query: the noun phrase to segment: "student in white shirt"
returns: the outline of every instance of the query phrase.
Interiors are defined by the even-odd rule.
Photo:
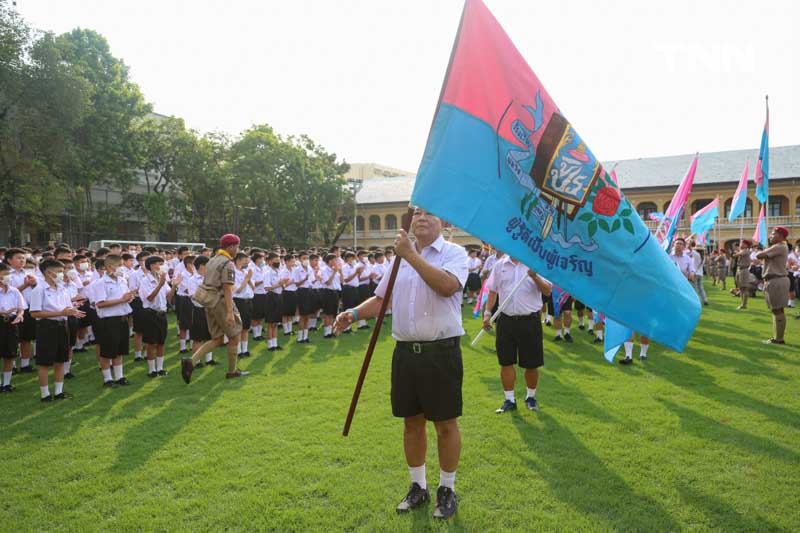
[[[196,352],[200,346],[211,339],[206,316],[204,308],[192,300],[192,324],[190,330],[190,335],[192,342],[192,352]],[[206,265],[210,259],[205,256],[201,255],[196,257],[193,265],[195,274],[190,276],[188,285],[190,297],[193,296],[198,287],[202,284],[205,275]],[[196,364],[194,368],[201,368],[204,363],[211,366],[215,366],[219,364],[213,357],[213,350],[205,355],[205,362],[201,361]]]
[[[265,271],[265,289],[267,292],[267,297],[265,319],[268,325],[267,332],[268,351],[282,350],[278,343],[277,332],[278,326],[282,321],[282,313],[283,305],[282,301],[284,284],[283,273],[281,269],[280,258],[277,253],[269,252],[267,260],[268,265]],[[286,331],[285,325],[283,330]]]
[[[16,389],[11,385],[13,364],[17,356],[18,338],[18,325],[24,321],[24,312],[27,306],[23,296],[11,283],[10,268],[6,263],[0,263],[0,357],[3,361],[3,374],[0,383],[0,392],[11,393]]]
[[[475,300],[477,293],[481,288],[480,269],[481,271],[482,262],[480,258],[478,258],[478,250],[469,250],[468,269],[468,277],[466,285],[467,297],[466,304],[472,304]]]
[[[252,281],[254,270],[248,268],[250,261],[250,257],[245,252],[238,252],[234,259],[235,273],[233,299],[241,317],[242,325],[242,333],[239,340],[238,353],[238,358],[245,358],[250,356],[248,344],[248,337],[251,324],[252,306],[254,294],[254,289]]]
[[[266,267],[264,255],[260,250],[252,254],[250,267],[253,272],[251,281],[253,286],[254,294],[252,307],[251,320],[253,335],[253,339],[257,341],[264,340],[263,333],[263,324],[266,314],[267,296],[265,288],[265,283]]]
[[[324,325],[324,338],[330,339],[334,338],[332,327],[333,320],[338,311],[339,297],[342,286],[341,282],[342,278],[342,273],[341,268],[337,261],[337,257],[333,254],[328,254],[325,258],[325,265],[320,267],[319,276],[323,286],[322,301],[322,309]]]
[[[122,257],[111,254],[104,259],[105,275],[92,285],[90,296],[95,306],[98,318],[98,338],[100,350],[100,363],[105,387],[126,386],[130,384],[123,372],[123,356],[129,355],[130,344],[128,323],[127,318],[131,312],[130,302],[134,299],[134,292],[129,289],[122,270]],[[112,378],[112,363],[114,374]]]
[[[38,369],[38,379],[43,403],[71,397],[63,391],[64,365],[69,359],[69,341],[67,325],[67,318],[72,316],[80,318],[83,314],[73,305],[66,289],[63,285],[63,263],[48,259],[40,263],[40,271],[43,275],[44,281],[38,284],[31,294],[30,309],[31,315],[37,322],[36,362]],[[51,366],[54,370],[55,396],[50,395],[48,377]]]
[[[353,308],[359,305],[359,297],[358,292],[359,282],[358,278],[364,267],[356,262],[356,255],[352,252],[346,252],[344,258],[345,263],[342,269],[342,303],[345,308]],[[350,325],[341,332],[345,334],[349,334],[353,331]]]
[[[357,252],[356,266],[361,269],[357,277],[358,281],[358,295],[357,306],[371,297],[370,285],[372,268],[368,261],[366,251],[361,250]],[[369,329],[370,326],[366,323],[366,320],[357,320],[357,330]]]
[[[139,278],[139,295],[143,305],[142,320],[142,339],[146,349],[149,370],[148,376],[152,378],[159,376],[165,376],[169,373],[164,369],[164,346],[167,334],[167,320],[166,315],[168,302],[172,300],[181,278],[175,278],[176,285],[171,291],[168,287],[166,266],[163,258],[151,254],[145,262],[146,273]]]
[[[297,286],[293,278],[293,272],[295,265],[295,257],[291,254],[284,257],[284,267],[281,278],[283,282],[282,303],[282,320],[284,332],[284,336],[293,335],[292,329],[294,316],[297,312]]]
[[[139,289],[142,276],[146,274],[146,269],[145,264],[151,253],[147,251],[142,251],[137,254],[136,259],[138,263],[138,267],[128,279],[128,283],[130,290],[135,291],[135,297],[131,303],[132,313],[132,326],[134,334],[134,362],[143,361],[142,352],[143,341],[142,336],[144,318],[142,299],[139,295]]]
[[[314,273],[310,266],[309,254],[306,250],[299,253],[299,262],[295,267],[293,273],[293,280],[298,288],[297,292],[298,310],[300,317],[298,328],[297,343],[311,343],[308,337],[309,329],[309,320],[316,311],[313,300],[312,287]]]
[[[192,323],[192,304],[188,293],[189,283],[194,272],[193,262],[196,257],[187,253],[179,253],[180,259],[177,267],[173,270],[174,274],[174,279],[180,279],[174,299],[174,303],[176,318],[178,325],[179,349],[181,354],[188,353],[187,343],[190,339],[189,331]]]
[[[36,340],[36,321],[30,316],[30,299],[32,291],[40,281],[36,274],[35,265],[27,263],[25,250],[17,248],[11,248],[5,252],[5,261],[10,267],[10,283],[22,293],[27,305],[24,315],[24,319],[19,328],[20,366],[20,373],[31,373],[35,371],[30,364],[32,348],[32,342]]]

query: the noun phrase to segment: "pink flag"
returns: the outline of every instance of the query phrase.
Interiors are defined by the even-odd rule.
[[[764,247],[768,247],[767,237],[767,233],[765,221],[765,207],[762,203],[758,220],[753,237],[752,237],[754,242],[760,242]]]
[[[662,223],[664,230],[664,238],[662,242],[663,249],[668,250],[671,246],[674,235],[683,210],[691,192],[698,163],[698,154],[696,154],[684,178],[673,197],[665,213]]]
[[[611,170],[610,177],[613,182],[613,183],[618,185],[618,180],[616,174],[615,168]]]

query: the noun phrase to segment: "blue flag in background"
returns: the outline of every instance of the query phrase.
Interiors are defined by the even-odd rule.
[[[622,344],[630,339],[633,334],[633,330],[622,325],[611,319],[606,316],[605,325],[604,350],[605,359],[610,363],[613,363],[615,356]]]

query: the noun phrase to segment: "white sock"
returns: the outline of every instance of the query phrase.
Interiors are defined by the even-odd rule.
[[[129,336],[134,334],[133,328],[131,325],[129,328]]]
[[[534,388],[527,388],[527,398],[535,398],[536,389]]]
[[[293,318],[293,323],[296,324],[298,323],[300,319],[299,315],[295,315]]]
[[[55,395],[59,395],[63,392],[63,388],[64,382],[55,381],[54,383],[55,387],[55,392],[54,390]]]
[[[604,330],[596,330],[596,336],[601,340],[603,340],[604,336]]]
[[[68,361],[64,363],[64,373],[66,374],[70,373],[71,367],[71,361]]]
[[[547,313],[545,317],[546,319],[546,321],[551,322],[553,318],[551,314]]]
[[[229,343],[229,339],[225,334],[223,337],[223,344],[227,345]]]
[[[309,324],[310,328],[315,328],[317,325],[317,318],[312,318],[310,319],[309,320]]]
[[[156,372],[156,364],[155,359],[147,359],[148,367],[150,373],[155,372]]]
[[[49,386],[40,386],[41,396],[43,398],[45,398],[49,396],[50,394],[49,390]]]
[[[512,391],[504,391],[505,399],[509,401],[511,401],[515,403],[515,395],[514,390],[510,390]]]
[[[30,359],[24,358],[22,358],[21,361],[21,368],[27,368],[30,364]]]
[[[625,356],[626,360],[632,358],[632,352],[634,344],[634,343],[629,341],[624,343]]]
[[[111,368],[106,368],[108,369],[101,369],[102,374],[104,382],[112,381]]]
[[[324,335],[330,335],[332,332],[332,326],[324,326]]]
[[[594,330],[595,324],[595,323],[593,319],[589,319],[588,322],[588,326],[590,330]]]
[[[293,323],[294,322],[290,321],[288,322],[287,323],[288,333],[292,333],[293,331]]]
[[[580,326],[584,326],[585,325],[584,318],[585,317],[579,317],[579,324]]]
[[[362,327],[366,325],[366,321],[364,320],[359,320],[358,323],[358,327]]]
[[[209,352],[211,353],[206,354],[205,359],[206,363],[212,361],[213,359],[213,352]]]
[[[411,478],[412,483],[416,483],[423,489],[427,489],[426,474],[426,467],[424,463],[423,465],[416,467],[408,467]]]
[[[90,340],[94,340],[95,337],[94,334],[92,326],[88,326],[87,329],[87,336],[89,339]]]
[[[184,340],[189,341],[190,339],[190,330],[186,330],[184,338]]]
[[[247,352],[248,350],[248,348],[249,340],[245,340],[240,344],[242,344],[243,352]]]
[[[83,339],[78,338],[78,340],[77,338],[74,347],[73,345],[73,350],[79,350],[83,348]]]
[[[3,385],[6,386],[11,385],[12,373],[11,371],[7,372],[3,372]]]
[[[180,350],[182,351],[186,349],[186,340],[184,339],[180,339]]]
[[[641,344],[640,347],[640,357],[646,357],[648,349],[649,349],[649,344]]]
[[[114,365],[113,368],[116,381],[117,380],[119,380],[123,378],[123,365],[121,364],[119,365]]]
[[[164,357],[162,356],[160,357],[156,357],[157,372],[158,371],[162,371],[164,368]]]
[[[559,328],[561,329],[557,329],[557,335],[562,336],[563,336],[564,332],[564,328]]]
[[[142,353],[141,350],[139,351],[135,351],[135,358],[137,358],[137,359],[142,357]]]
[[[274,339],[270,338],[268,338],[268,348],[270,348],[274,347]]]
[[[563,329],[563,330],[565,334],[566,336],[566,334],[570,334],[570,328],[568,327],[564,328]]]
[[[440,470],[440,486],[449,488],[454,491],[454,487],[456,472],[445,472],[444,470]]]
[[[284,333],[288,333],[287,324],[286,322],[283,322],[282,325]]]

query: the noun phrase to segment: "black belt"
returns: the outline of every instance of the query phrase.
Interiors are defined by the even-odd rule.
[[[513,321],[531,320],[539,317],[539,311],[526,315],[508,315],[504,313],[501,313],[501,317],[506,319],[515,320]]]
[[[110,320],[114,319],[127,322],[128,317],[129,316],[125,315],[123,316],[119,316],[101,317],[97,317],[103,320]]]
[[[443,348],[455,347],[459,345],[460,341],[460,337],[453,337],[451,338],[432,341],[415,342],[401,341],[397,341],[397,346],[407,349],[416,354],[419,354],[436,350]]]
[[[166,311],[160,311],[150,308],[146,308],[145,310],[153,313],[159,316],[164,316],[166,315]]]

